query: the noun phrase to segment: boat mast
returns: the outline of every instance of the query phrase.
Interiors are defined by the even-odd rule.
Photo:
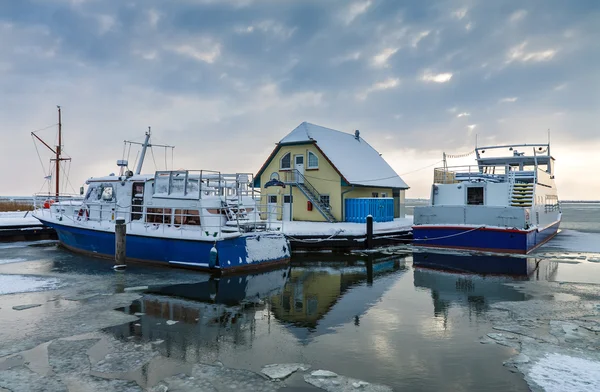
[[[62,158],[62,130],[61,111],[61,107],[57,104],[58,112],[58,145],[54,149],[47,143],[34,133],[37,131],[31,132],[31,135],[37,139],[55,155],[55,158],[52,158],[51,161],[55,161],[55,195],[57,202],[59,198],[60,188],[60,161],[70,161],[72,158]]]
[[[55,165],[56,163],[55,172],[56,172],[55,177],[55,187],[56,199],[58,202],[59,195],[59,191],[60,181],[59,183],[60,175],[60,171],[61,151],[62,133],[61,112],[61,108],[57,104],[58,112],[58,144],[56,147],[56,156]]]
[[[144,160],[147,149],[147,147],[151,146],[149,143],[151,132],[151,128],[149,125],[146,135],[145,141],[144,141],[140,157],[140,159],[137,166],[135,174],[137,175],[141,174],[141,170],[143,165]]]

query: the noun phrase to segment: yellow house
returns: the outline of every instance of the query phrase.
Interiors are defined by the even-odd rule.
[[[261,188],[261,204],[266,206],[282,220],[339,222],[340,221],[360,221],[369,213],[374,216],[376,221],[384,221],[399,217],[404,217],[404,202],[407,185],[374,148],[369,145],[360,135],[359,131],[349,134],[309,123],[303,122],[279,142],[255,177],[254,186]]]

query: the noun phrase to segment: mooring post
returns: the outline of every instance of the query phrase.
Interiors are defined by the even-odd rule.
[[[367,279],[367,286],[372,286],[373,284],[373,267],[374,259],[373,255],[369,254],[367,257],[366,265]]]
[[[114,269],[124,269],[126,266],[126,228],[125,219],[121,218],[117,218],[115,222],[115,262]]]
[[[373,217],[369,214],[366,218],[366,248],[370,250],[373,246]]]

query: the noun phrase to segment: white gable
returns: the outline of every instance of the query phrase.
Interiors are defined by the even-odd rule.
[[[373,148],[361,137],[357,139],[354,135],[315,125],[307,122],[303,122],[279,142],[284,144],[315,141],[317,145],[350,184],[356,185],[397,188],[408,188],[408,186],[380,155],[377,151]]]

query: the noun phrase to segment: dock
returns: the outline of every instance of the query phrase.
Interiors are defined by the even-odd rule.
[[[371,243],[367,244],[367,225],[362,223],[339,222],[335,223],[323,222],[277,222],[282,232],[286,235],[290,242],[292,252],[323,251],[342,251],[357,250],[412,243],[412,215],[404,218],[397,218],[390,222],[373,223],[373,237]]]

